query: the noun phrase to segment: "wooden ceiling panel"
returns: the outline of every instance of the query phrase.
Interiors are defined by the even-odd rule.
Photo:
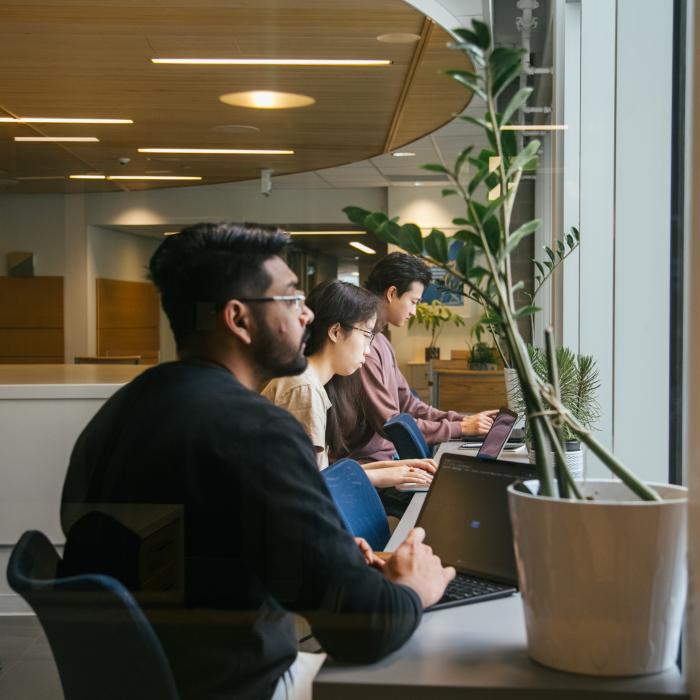
[[[6,187],[18,192],[135,189],[179,186],[168,182],[75,182],[56,180],[21,180],[9,186],[11,178],[65,176],[82,172],[134,175],[169,169],[170,174],[203,176],[202,184],[258,178],[260,168],[272,168],[277,175],[327,168],[372,157],[384,152],[390,130],[395,125],[392,144],[405,143],[433,130],[462,108],[468,97],[463,91],[447,89],[432,93],[437,68],[454,64],[455,55],[444,48],[449,36],[435,25],[417,63],[416,44],[384,44],[375,40],[378,34],[393,32],[420,33],[426,18],[399,0],[165,0],[43,0],[0,0],[0,65],[0,116],[118,117],[134,119],[134,125],[32,125],[0,124],[0,167]],[[393,64],[377,68],[333,68],[194,66],[153,65],[149,59],[156,56],[358,58],[388,58]],[[277,90],[311,95],[317,102],[309,107],[290,110],[253,110],[228,106],[219,101],[221,94],[246,90]],[[292,148],[294,156],[167,156],[138,154],[138,147],[227,148]],[[16,135],[95,136],[101,140],[96,144],[14,143]],[[254,125],[258,132],[223,133],[215,128],[233,124]],[[132,160],[125,168],[116,164],[122,155]]]

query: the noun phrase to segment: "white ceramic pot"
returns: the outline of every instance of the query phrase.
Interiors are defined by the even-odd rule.
[[[687,488],[668,485],[652,485],[663,499],[659,502],[641,501],[621,482],[600,480],[579,484],[585,496],[593,496],[595,501],[578,501],[539,497],[508,488],[517,567],[524,607],[529,655],[538,662],[563,671],[602,676],[647,675],[665,670],[676,662],[687,588],[686,545]]]

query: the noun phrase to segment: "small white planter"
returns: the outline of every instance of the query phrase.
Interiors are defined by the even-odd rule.
[[[594,496],[595,501],[575,501],[533,496],[508,488],[516,558],[523,601],[530,657],[538,662],[563,671],[602,676],[642,675],[664,671],[676,662],[687,588],[686,545],[687,488],[668,485],[652,485],[664,500],[660,502],[641,501],[620,482],[599,480],[579,485],[586,496]]]
[[[584,480],[584,469],[583,450],[580,442],[577,441],[578,449],[570,449],[567,443],[566,456],[567,468],[571,475],[576,480]],[[528,452],[529,463],[536,464],[536,454],[534,450],[530,449]],[[553,463],[555,459],[554,451],[551,454]]]

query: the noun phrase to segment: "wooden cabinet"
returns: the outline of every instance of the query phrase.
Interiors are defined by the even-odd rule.
[[[485,410],[507,406],[507,397],[503,370],[493,371],[468,371],[466,358],[447,360],[434,360],[430,363],[416,362],[409,362],[406,378],[410,386],[425,402],[444,410],[452,410],[462,413],[473,413]]]
[[[474,413],[486,410],[507,406],[507,398],[504,375],[503,371],[476,371],[453,369],[433,368],[432,376],[434,405],[443,410],[451,410],[463,413]]]

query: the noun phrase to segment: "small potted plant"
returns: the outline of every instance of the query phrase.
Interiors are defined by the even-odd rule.
[[[588,430],[592,430],[600,415],[600,409],[597,399],[597,392],[600,385],[598,368],[592,356],[577,355],[567,348],[560,347],[555,350],[561,400],[564,407]],[[579,438],[566,424],[562,428],[568,470],[575,479],[583,479],[583,452]],[[528,352],[533,369],[542,381],[548,381],[548,363],[546,354],[542,349],[529,345]],[[526,413],[526,405],[519,384],[511,388],[508,397],[511,408],[522,416]],[[536,463],[536,455],[532,445],[532,434],[529,424],[525,426],[525,438],[530,448],[530,462]]]
[[[470,347],[470,356],[469,367],[471,370],[484,371],[497,370],[496,354],[496,350],[483,341],[479,341]]]
[[[410,318],[409,323],[409,328],[417,324],[425,328],[426,331],[430,332],[430,341],[428,347],[425,348],[425,361],[428,362],[432,359],[440,359],[440,349],[436,344],[446,324],[451,323],[457,326],[465,326],[465,319],[461,316],[453,311],[443,303],[436,299],[429,303],[423,302],[419,302],[416,307],[416,315]]]

